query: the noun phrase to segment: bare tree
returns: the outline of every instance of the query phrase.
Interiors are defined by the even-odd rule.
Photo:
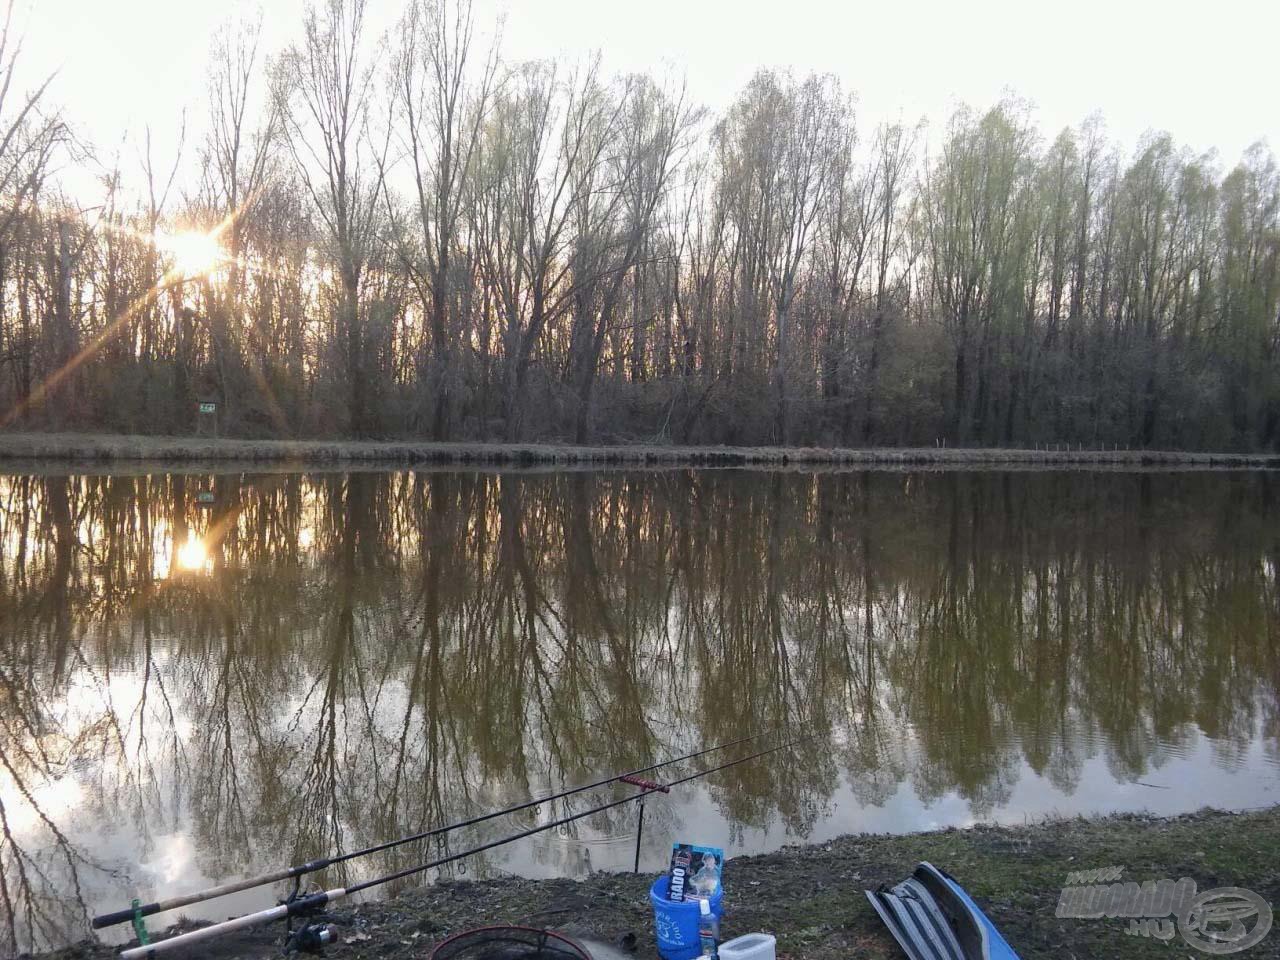
[[[335,326],[348,393],[348,431],[358,437],[371,430],[364,356],[364,318],[361,290],[375,242],[389,127],[380,144],[371,117],[372,68],[367,64],[366,0],[325,0],[304,19],[302,42],[287,51],[279,64],[277,97],[283,128],[300,177],[324,226],[338,291]]]
[[[594,134],[611,140],[605,164],[584,166],[575,185],[575,234],[570,256],[573,269],[573,302],[568,359],[570,375],[577,397],[576,440],[582,444],[589,439],[593,390],[606,337],[615,323],[628,276],[637,273],[649,262],[646,253],[654,247],[651,235],[658,206],[663,201],[680,152],[687,148],[689,132],[697,116],[687,107],[683,90],[673,95],[646,78],[631,78],[618,94],[623,104],[617,129],[603,122]],[[632,336],[637,339],[646,321],[637,309],[631,311]],[[633,276],[632,291],[639,291],[640,277]]]
[[[443,440],[449,431],[450,399],[458,373],[454,358],[455,333],[449,315],[455,285],[451,280],[464,210],[465,188],[497,82],[498,61],[496,40],[478,67],[473,61],[475,26],[470,0],[414,0],[402,23],[403,45],[394,73],[396,95],[403,118],[403,135],[412,166],[415,217],[422,257],[404,256],[404,261],[429,322],[415,362],[418,381],[433,385],[434,408],[429,418],[432,437]]]
[[[18,371],[18,393],[11,411],[0,420],[0,426],[25,413],[33,392],[30,357],[29,317],[23,316],[24,329],[16,336],[8,327],[8,312],[5,294],[15,239],[47,179],[54,154],[69,136],[60,112],[45,109],[46,95],[54,76],[48,76],[26,94],[19,91],[19,65],[23,39],[13,27],[14,1],[5,4],[0,32],[0,364],[13,364]],[[74,338],[65,311],[60,316],[63,345],[57,360],[64,366],[74,355]],[[66,247],[66,232],[59,234]]]
[[[228,252],[226,283],[208,286],[209,320],[216,369],[225,406],[224,421],[235,419],[237,406],[247,399],[247,391],[233,388],[231,382],[247,363],[254,376],[258,394],[269,396],[255,350],[242,351],[239,344],[246,331],[239,322],[243,309],[247,246],[246,235],[273,170],[278,124],[277,102],[265,85],[255,83],[263,68],[260,54],[261,17],[255,20],[225,25],[214,41],[209,80],[209,111],[211,127],[203,149],[204,201],[217,225],[214,231]],[[273,425],[282,431],[287,427],[279,415]]]
[[[865,445],[877,441],[877,420],[873,399],[878,393],[885,327],[895,291],[900,288],[910,269],[910,258],[907,250],[909,213],[904,214],[904,198],[907,194],[908,178],[915,159],[920,126],[908,129],[901,124],[886,124],[877,129],[871,162],[869,203],[872,220],[870,240],[874,245],[874,310],[871,320],[869,352],[865,376],[866,382],[863,419],[860,440]]]
[[[600,83],[598,61],[564,75],[551,64],[534,63],[521,66],[498,97],[483,148],[483,181],[480,185],[475,226],[487,280],[497,296],[503,318],[503,410],[507,440],[517,439],[521,432],[526,383],[536,347],[550,321],[561,316],[572,300],[571,261],[566,254],[571,237],[572,215],[583,198],[578,191],[591,188],[594,173],[604,160],[621,107],[609,99]]]

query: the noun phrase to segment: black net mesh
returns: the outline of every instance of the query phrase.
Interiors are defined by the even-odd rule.
[[[591,956],[586,950],[569,938],[551,931],[511,926],[482,928],[458,934],[440,943],[431,954],[432,960],[527,960],[532,957],[541,960],[591,960]]]

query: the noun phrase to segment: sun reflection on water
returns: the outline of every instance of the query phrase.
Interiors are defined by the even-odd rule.
[[[182,570],[196,571],[204,568],[208,562],[208,553],[205,544],[193,533],[189,533],[188,540],[177,550],[177,559],[178,565]]]

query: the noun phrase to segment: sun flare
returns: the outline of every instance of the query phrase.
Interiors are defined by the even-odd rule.
[[[193,534],[189,534],[188,541],[177,550],[177,561],[180,568],[190,571],[199,570],[205,566],[207,559],[207,551],[204,543]]]
[[[156,242],[158,247],[171,258],[175,270],[184,276],[189,277],[205,275],[216,269],[225,260],[225,253],[216,235],[195,231],[181,231],[158,236]]]

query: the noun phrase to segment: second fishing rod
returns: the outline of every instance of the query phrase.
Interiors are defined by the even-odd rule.
[[[337,864],[482,823],[500,817],[530,809],[584,792],[718,752],[785,731],[786,725],[769,730],[742,737],[675,758],[612,776],[499,810],[486,813],[346,853],[318,859],[261,875],[97,916],[91,920],[92,929],[100,929],[279,881],[292,880]]]

